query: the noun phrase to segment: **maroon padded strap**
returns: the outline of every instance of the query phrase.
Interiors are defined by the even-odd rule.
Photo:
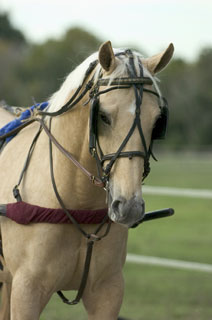
[[[7,204],[6,216],[12,220],[20,224],[39,223],[44,223],[42,222],[57,224],[70,224],[71,222],[70,220],[64,212],[63,209],[54,209],[41,207],[36,205],[32,205],[25,202],[17,202],[13,203]],[[106,207],[105,209],[91,210],[68,210],[75,220],[80,224],[100,224],[104,218],[107,214],[108,210]]]

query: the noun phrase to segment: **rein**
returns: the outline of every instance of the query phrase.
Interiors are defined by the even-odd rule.
[[[121,157],[127,157],[131,159],[134,157],[142,157],[144,160],[144,170],[143,179],[150,173],[149,159],[151,154],[151,148],[148,149],[146,143],[141,124],[140,116],[142,100],[144,90],[159,97],[157,92],[144,88],[144,84],[151,85],[153,81],[149,78],[143,76],[143,67],[139,63],[139,69],[140,73],[138,76],[136,71],[132,52],[128,50],[124,52],[116,55],[122,54],[127,56],[129,60],[128,77],[124,78],[116,78],[111,81],[100,76],[95,85],[93,76],[86,84],[87,79],[95,68],[98,62],[97,60],[90,64],[86,72],[82,83],[75,92],[68,102],[59,110],[54,112],[38,111],[37,115],[43,118],[37,117],[23,123],[20,127],[13,130],[8,134],[0,136],[0,140],[3,140],[9,136],[16,134],[27,126],[36,121],[40,124],[39,129],[32,142],[22,171],[18,183],[13,190],[13,194],[17,201],[23,201],[18,188],[28,167],[34,148],[42,129],[45,131],[49,139],[49,148],[50,170],[52,185],[57,199],[62,209],[81,234],[87,239],[87,250],[84,265],[84,269],[79,290],[75,299],[71,302],[65,297],[61,291],[57,292],[64,302],[70,305],[78,303],[82,297],[87,281],[92,253],[94,243],[107,236],[111,226],[111,221],[108,222],[108,217],[106,216],[94,232],[90,234],[86,233],[85,231],[69,213],[59,193],[55,182],[53,164],[52,143],[78,168],[84,173],[95,186],[107,188],[108,183],[111,170],[116,160]],[[104,155],[99,143],[98,136],[97,120],[99,107],[99,96],[113,90],[130,88],[132,87],[134,91],[136,104],[135,116],[131,128],[118,149],[115,153]],[[51,124],[52,118],[65,113],[74,107],[89,91],[89,98],[87,103],[91,101],[91,108],[90,119],[91,117],[89,148],[91,155],[95,158],[99,177],[93,175],[77,161],[71,153],[63,147],[51,133]],[[130,151],[124,152],[123,150],[136,128],[138,128],[144,152],[138,151]],[[44,121],[44,116],[50,116],[49,129]],[[100,231],[107,222],[107,227],[103,234],[99,235]],[[106,90],[99,91],[100,86],[110,86]],[[104,169],[104,161],[109,161],[109,162]]]

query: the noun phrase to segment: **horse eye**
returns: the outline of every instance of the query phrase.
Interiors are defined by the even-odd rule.
[[[111,122],[109,118],[106,114],[102,113],[100,114],[100,118],[105,124],[110,125],[111,125]]]

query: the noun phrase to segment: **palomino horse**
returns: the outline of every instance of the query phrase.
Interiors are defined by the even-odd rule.
[[[69,75],[59,90],[51,97],[48,112],[57,114],[62,110],[67,111],[55,117],[47,114],[44,119],[46,125],[52,117],[51,133],[64,148],[85,168],[90,172],[93,182],[101,181],[107,191],[94,185],[82,171],[78,168],[53,144],[52,151],[55,184],[65,207],[77,210],[94,210],[108,207],[108,214],[113,223],[107,236],[95,243],[86,286],[82,298],[90,320],[113,320],[117,319],[122,301],[124,289],[122,270],[125,260],[128,228],[144,216],[144,202],[142,198],[141,187],[143,176],[147,174],[153,128],[160,117],[161,109],[157,103],[162,99],[153,75],[161,71],[169,62],[173,53],[172,43],[164,52],[144,60],[140,54],[126,50],[113,50],[109,41],[100,46],[99,52],[88,58]],[[1,217],[1,233],[5,267],[0,276],[0,281],[5,281],[6,291],[2,301],[4,308],[1,320],[37,320],[54,292],[61,290],[78,290],[83,272],[87,240],[74,224],[32,223],[28,225],[19,224],[5,217]],[[24,202],[48,208],[59,208],[49,171],[50,164],[49,155],[49,137],[43,128],[38,138],[27,169],[20,187],[20,192]],[[20,132],[4,149],[0,158],[0,203],[8,203],[15,202],[11,191],[18,181],[32,141],[39,127],[39,123],[35,122]],[[86,234],[92,234],[96,227],[92,224],[81,225]],[[66,105],[78,87],[79,89],[74,98],[76,102],[71,111]],[[103,235],[108,228],[108,222],[100,230]],[[90,123],[89,129],[89,118],[90,108],[92,108]],[[99,175],[99,180],[92,175]],[[90,155],[89,148],[94,157]]]

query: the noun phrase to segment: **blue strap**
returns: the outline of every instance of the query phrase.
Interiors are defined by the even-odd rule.
[[[42,111],[48,107],[49,103],[48,102],[44,102],[42,103],[38,103],[35,105],[34,105],[22,112],[20,116],[7,124],[2,128],[0,130],[0,136],[4,135],[4,134],[8,133],[21,125],[23,120],[28,119],[31,115],[33,110],[36,109],[40,110]],[[16,135],[14,135],[7,138],[6,139],[6,143],[7,143]]]

